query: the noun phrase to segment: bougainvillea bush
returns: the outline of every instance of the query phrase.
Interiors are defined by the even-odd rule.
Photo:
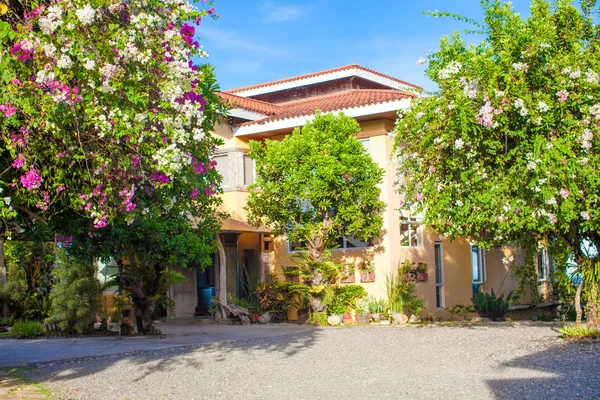
[[[52,225],[62,246],[71,246],[71,252],[90,262],[97,256],[129,259],[127,269],[138,272],[127,288],[137,290],[143,298],[136,306],[144,307],[144,300],[153,303],[165,292],[164,277],[170,273],[169,265],[186,265],[194,256],[199,263],[209,260],[218,224],[215,208],[219,203],[217,194],[220,179],[211,157],[219,141],[209,133],[224,109],[214,93],[217,89],[211,66],[197,64],[206,54],[195,39],[195,27],[204,17],[217,15],[205,0],[201,10],[187,1],[154,0],[134,1],[97,0],[69,1],[6,1],[0,11],[0,148],[0,187],[3,199],[0,204],[4,235],[9,236],[15,217],[27,216]],[[151,324],[152,305],[139,313]],[[149,283],[143,281],[149,274],[154,281],[155,291]]]
[[[588,319],[595,324],[595,309],[600,271],[596,252],[585,252],[586,244],[600,249],[600,175],[598,171],[600,148],[600,30],[592,19],[596,1],[585,1],[578,8],[569,0],[532,0],[531,15],[527,20],[512,10],[510,3],[482,0],[486,22],[475,27],[484,37],[480,44],[467,45],[458,32],[442,39],[439,50],[419,61],[429,63],[425,74],[439,85],[439,91],[413,102],[411,110],[400,116],[395,130],[399,158],[398,181],[402,209],[424,211],[426,223],[450,237],[461,235],[473,237],[487,247],[517,244],[528,251],[530,266],[539,244],[549,246],[558,262],[572,256],[588,282]],[[432,13],[436,17],[453,15],[445,13]]]
[[[188,1],[72,1],[9,1],[0,23],[2,85],[0,89],[0,131],[2,143],[2,183],[4,205],[47,217],[69,208],[93,220],[93,229],[102,229],[115,219],[131,221],[146,211],[145,200],[160,197],[167,208],[180,202],[194,205],[183,198],[199,200],[214,195],[215,172],[209,157],[216,141],[205,132],[212,126],[217,101],[207,89],[213,78],[208,67],[199,68],[193,60],[206,55],[194,38],[194,24],[213,10],[198,11]]]

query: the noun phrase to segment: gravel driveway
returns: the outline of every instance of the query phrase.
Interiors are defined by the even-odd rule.
[[[549,326],[425,326],[416,327],[364,327],[315,329],[300,334],[166,350],[144,352],[132,355],[112,356],[55,364],[27,372],[27,376],[45,384],[55,392],[59,399],[238,399],[242,398],[291,399],[513,399],[600,399],[600,343],[568,343],[559,338],[558,328]]]

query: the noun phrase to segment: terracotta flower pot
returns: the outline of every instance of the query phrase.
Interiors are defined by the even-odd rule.
[[[344,314],[343,315],[343,321],[344,325],[352,325],[354,321],[351,313],[346,313]]]
[[[428,279],[428,273],[424,272],[417,274],[417,280],[420,281],[427,281]]]

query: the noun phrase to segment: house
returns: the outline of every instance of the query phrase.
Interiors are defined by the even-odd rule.
[[[253,268],[262,278],[272,271],[282,275],[284,267],[293,265],[288,256],[298,249],[284,237],[272,237],[268,227],[255,228],[247,223],[244,207],[249,193],[246,187],[254,182],[254,162],[248,156],[248,142],[252,140],[281,139],[313,117],[315,109],[324,112],[342,112],[357,119],[361,128],[358,138],[375,161],[386,173],[381,189],[381,198],[388,206],[384,213],[384,234],[367,242],[350,237],[343,238],[340,248],[333,251],[333,256],[356,268],[348,277],[363,285],[369,293],[377,297],[385,297],[386,274],[406,259],[419,264],[427,271],[418,283],[418,296],[425,301],[425,314],[447,317],[448,313],[443,309],[458,304],[469,304],[474,291],[510,292],[518,286],[510,272],[510,265],[503,263],[503,258],[511,255],[512,250],[508,248],[485,252],[465,237],[452,242],[424,227],[417,216],[400,215],[395,206],[400,202],[395,187],[396,168],[391,161],[393,141],[388,135],[394,128],[398,110],[408,108],[412,99],[423,91],[418,86],[353,63],[346,66],[225,91],[219,95],[231,105],[230,117],[216,128],[215,133],[225,141],[216,155],[217,167],[223,178],[223,209],[230,217],[223,221],[220,239],[222,246],[221,256],[215,255],[215,266],[200,274],[191,269],[181,271],[189,277],[188,282],[174,286],[170,293],[176,303],[176,316],[183,317],[206,313],[211,296],[218,294],[220,285],[228,294],[239,296],[244,294],[244,269]],[[540,258],[539,288],[546,299],[550,296],[548,256]],[[375,278],[372,282],[361,282],[360,266],[373,266]]]

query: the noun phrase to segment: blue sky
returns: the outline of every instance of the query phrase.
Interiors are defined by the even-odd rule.
[[[296,1],[254,0],[216,0],[214,6],[222,18],[216,20],[204,19],[196,35],[210,56],[207,61],[215,66],[217,78],[222,90],[259,83],[356,63],[419,85],[429,90],[434,90],[436,86],[424,76],[424,68],[416,66],[416,59],[437,48],[441,36],[469,27],[454,20],[432,18],[423,14],[422,10],[433,10],[448,11],[481,20],[482,14],[479,0],[380,0],[362,1],[314,0]],[[529,0],[513,0],[513,7],[524,15],[528,15]]]

